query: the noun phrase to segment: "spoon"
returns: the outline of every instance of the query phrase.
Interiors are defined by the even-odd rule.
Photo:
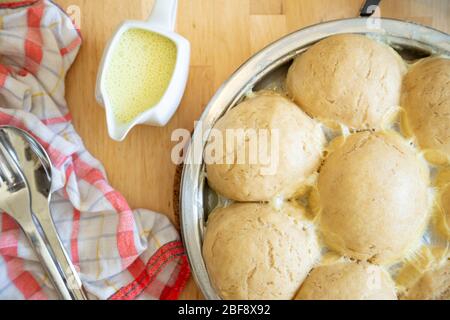
[[[20,226],[24,232],[48,275],[50,280],[59,294],[63,299],[70,300],[71,298],[70,294],[61,275],[60,271],[54,261],[52,256],[45,243],[34,222],[31,210],[31,202],[29,188],[28,184],[24,176],[17,163],[14,152],[11,146],[9,137],[6,132],[0,129],[0,207],[8,213]]]
[[[64,247],[59,237],[52,218],[49,205],[51,197],[52,167],[49,157],[44,148],[30,135],[25,131],[12,127],[1,127],[2,131],[6,132],[10,136],[19,136],[23,139],[11,139],[13,149],[16,150],[18,164],[22,169],[24,175],[28,182],[31,198],[31,208],[36,219],[39,223],[41,227],[56,261],[64,278],[67,287],[73,299],[78,300],[88,300],[87,296],[83,288],[81,280]]]

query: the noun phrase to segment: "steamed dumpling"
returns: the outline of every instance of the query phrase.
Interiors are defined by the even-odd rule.
[[[414,149],[396,133],[378,133],[362,132],[350,136],[326,159],[319,176],[318,187],[320,214],[320,227],[328,245],[342,254],[355,259],[366,260],[376,263],[389,263],[399,260],[420,239],[429,216],[428,186],[429,180],[428,169],[420,160]]]
[[[359,262],[343,261],[321,266],[314,268],[303,284],[296,297],[297,300],[396,300],[397,298],[395,285],[389,274],[382,267],[363,262]]]
[[[231,151],[235,158],[231,157],[232,163],[228,163],[226,158],[231,152],[225,153],[219,160],[207,165],[207,176],[209,185],[216,191],[227,198],[242,202],[259,201],[269,201],[276,197],[289,198],[296,194],[302,187],[309,176],[316,172],[321,162],[323,149],[326,140],[320,125],[310,118],[293,103],[280,95],[270,94],[261,94],[243,102],[231,110],[218,121],[214,129],[218,131],[223,138],[223,146],[230,142],[235,142]],[[267,161],[261,161],[261,158],[252,160],[249,154],[252,149],[250,145],[251,134],[247,132],[244,139],[228,141],[227,133],[238,133],[239,130],[259,133],[265,130],[274,133],[267,135],[271,138],[258,140],[258,149],[267,151]],[[245,154],[245,160],[240,162],[237,157],[238,153]],[[207,145],[206,150],[213,144],[218,142],[214,140]],[[270,148],[261,147],[266,140]],[[257,155],[254,150],[252,155]]]
[[[296,58],[288,73],[287,86],[289,92],[299,106],[312,117],[345,125],[353,129],[378,129],[400,103],[400,95],[403,76],[406,70],[405,65],[401,58],[393,49],[386,45],[362,35],[350,34],[342,34],[327,38],[314,45],[307,51]]]
[[[404,129],[409,133],[415,135],[421,148],[428,151],[427,159],[433,162],[448,162],[450,158],[450,59],[434,57],[424,59],[413,65],[411,69],[406,76],[404,81],[402,99],[402,105],[406,111],[406,120],[403,124]],[[435,154],[430,153],[432,150]]]
[[[222,298],[243,300],[252,299],[292,299],[302,283],[320,256],[320,249],[313,225],[303,218],[304,211],[286,203],[279,212],[273,209],[270,205],[262,204],[246,203],[248,204],[235,204],[228,207],[215,210],[209,218],[205,235],[203,247],[203,254],[210,278]]]

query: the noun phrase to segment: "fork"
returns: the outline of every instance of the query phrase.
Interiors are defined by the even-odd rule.
[[[70,293],[59,270],[52,257],[41,235],[38,231],[31,212],[31,202],[29,188],[26,180],[23,174],[14,159],[2,143],[0,143],[0,207],[12,217],[20,225],[48,275],[50,280],[62,298],[66,300],[72,300]]]

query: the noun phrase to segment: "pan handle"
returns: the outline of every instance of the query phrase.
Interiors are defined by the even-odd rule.
[[[381,1],[382,0],[366,0],[361,10],[360,16],[363,17],[368,17],[372,16],[376,9],[379,5]]]

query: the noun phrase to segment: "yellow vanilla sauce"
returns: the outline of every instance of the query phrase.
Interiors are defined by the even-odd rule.
[[[163,96],[169,85],[172,77],[176,62],[177,56],[177,49],[175,43],[169,39],[161,35],[142,29],[130,29],[122,35],[112,54],[105,76],[106,91],[110,101],[111,106],[115,119],[121,123],[129,123],[142,113],[157,105]]]

